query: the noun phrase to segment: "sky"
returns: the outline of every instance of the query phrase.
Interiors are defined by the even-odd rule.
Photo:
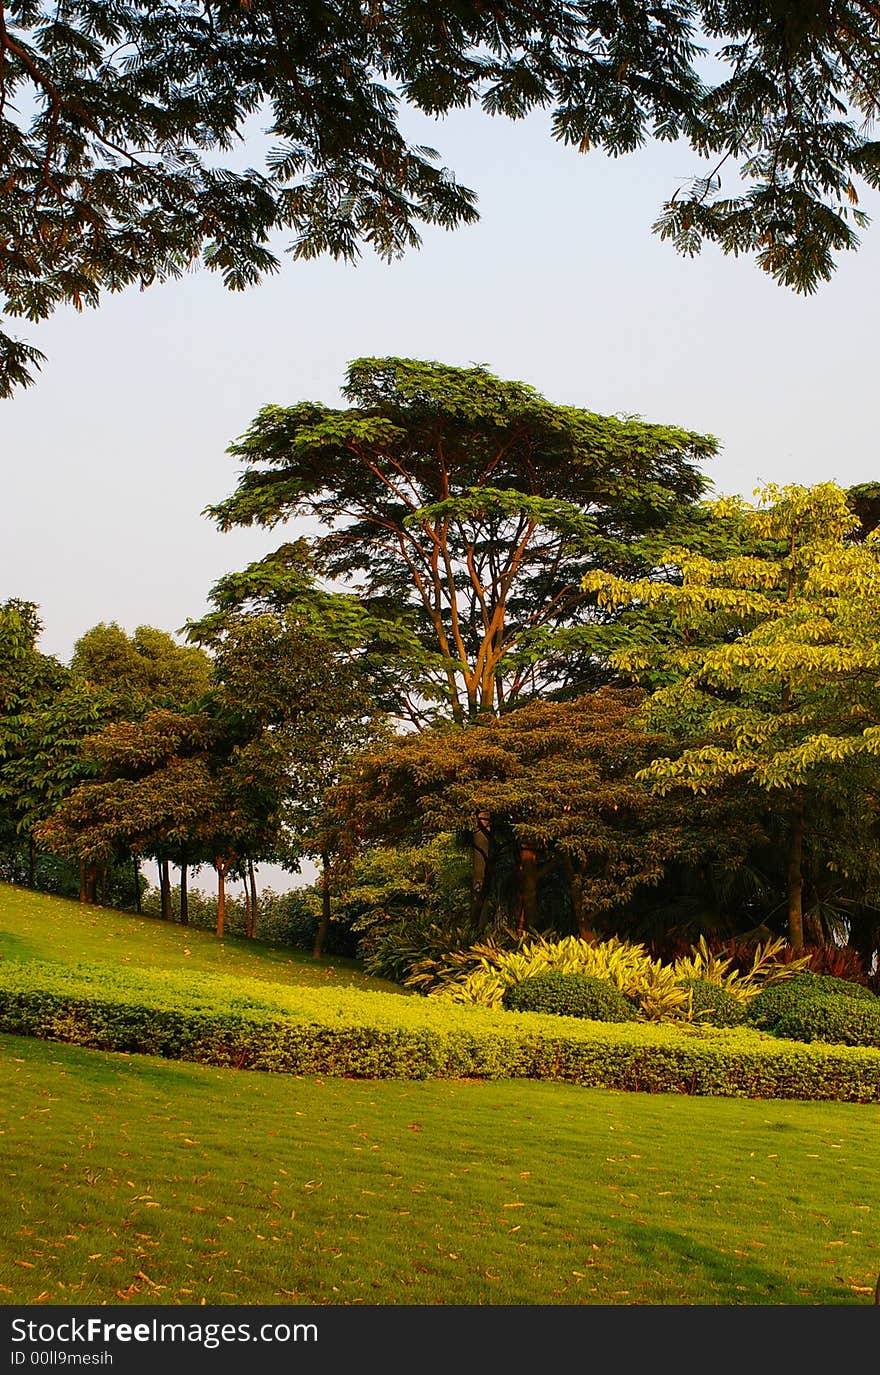
[[[876,437],[876,324],[880,285],[880,195],[862,201],[878,222],[818,294],[804,299],[773,283],[749,258],[731,259],[710,247],[696,259],[683,260],[649,228],[667,197],[700,167],[683,145],[655,145],[616,161],[597,151],[584,155],[553,142],[543,114],[515,124],[470,110],[439,121],[411,117],[410,133],[440,150],[444,163],[479,194],[480,224],[450,232],[427,229],[421,249],[390,265],[368,255],[357,266],[285,259],[280,273],[244,294],[233,294],[205,270],[143,292],[134,288],[81,315],[66,307],[28,335],[49,356],[35,386],[0,404],[3,499],[0,511],[0,601],[12,596],[38,602],[45,627],[40,647],[67,662],[77,637],[99,621],[116,621],[129,633],[145,622],[173,632],[206,609],[209,589],[219,576],[265,554],[293,532],[248,530],[221,534],[201,512],[235,486],[236,465],[224,450],[265,403],[288,404],[307,399],[337,405],[345,367],[355,357],[392,355],[487,366],[499,376],[529,382],[551,400],[609,414],[633,414],[718,436],[722,451],[706,468],[717,491],[750,494],[759,483],[834,480],[847,485],[880,477]]]

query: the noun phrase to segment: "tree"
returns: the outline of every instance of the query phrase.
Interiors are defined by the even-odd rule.
[[[247,815],[266,817],[262,833],[274,853],[250,849],[248,859],[270,858],[296,869],[303,854],[315,855],[322,861],[322,911],[313,954],[321,957],[331,918],[331,848],[321,837],[318,825],[324,794],[337,780],[342,762],[375,734],[375,712],[362,666],[326,635],[326,629],[289,606],[281,612],[249,611],[226,583],[211,596],[216,608],[200,621],[188,624],[189,637],[213,647],[216,684],[214,709],[231,749],[225,771],[225,785]],[[256,920],[256,891],[251,883],[251,925]]]
[[[603,618],[580,588],[585,569],[617,558],[632,566],[635,541],[671,521],[701,492],[704,481],[694,463],[714,451],[716,441],[681,429],[613,418],[548,402],[528,385],[500,380],[486,370],[391,358],[357,360],[349,366],[344,395],[357,404],[341,410],[304,402],[289,408],[265,407],[231,452],[248,464],[232,497],[209,510],[222,529],[308,516],[322,531],[306,543],[315,569],[332,587],[347,584],[353,597],[311,589],[296,548],[286,547],[244,575],[240,592],[264,599],[280,586],[344,643],[360,636],[368,661],[384,660],[387,708],[421,729],[439,714],[463,723],[482,711],[501,712],[538,693],[578,690],[596,679]],[[483,828],[474,831],[473,902],[480,907],[488,855]]]
[[[4,0],[0,7],[0,171],[2,181],[0,286],[8,314],[39,321],[61,303],[96,305],[103,292],[178,276],[200,259],[237,290],[279,267],[269,237],[281,230],[296,256],[355,257],[364,243],[389,258],[418,243],[421,224],[455,226],[475,220],[474,193],[459,185],[432,150],[406,142],[398,115],[404,105],[434,116],[477,103],[488,113],[518,119],[536,107],[550,110],[554,136],[582,151],[630,152],[649,139],[684,139],[707,166],[686,191],[672,194],[655,227],[687,254],[709,239],[731,253],[754,253],[762,269],[797,290],[810,291],[832,271],[834,252],[855,246],[863,216],[855,183],[880,184],[880,148],[859,125],[877,112],[880,33],[874,0],[849,0],[811,6],[792,0],[761,7],[738,0],[660,0],[649,7],[618,0],[484,3],[379,5],[337,0],[311,8],[268,0],[171,0],[159,6],[152,0]],[[26,382],[41,356],[33,346],[5,334],[0,337],[0,395]],[[232,155],[249,119],[263,115],[270,139],[262,168],[239,169]],[[724,165],[741,178],[740,192],[721,196]]]
[[[98,776],[79,784],[35,830],[39,842],[51,850],[77,858],[90,874],[122,851],[155,854],[159,859],[172,853],[184,867],[188,859],[211,859],[218,873],[218,934],[222,936],[225,911],[225,880],[242,846],[251,840],[256,822],[245,814],[229,787],[217,749],[217,726],[206,713],[187,715],[167,709],[155,709],[136,721],[114,722],[89,737],[82,750]],[[163,883],[163,917],[171,916],[167,890]]]
[[[567,889],[569,918],[575,932],[589,936],[606,913],[627,903],[640,888],[658,883],[669,862],[700,858],[740,859],[749,842],[748,826],[734,835],[729,825],[731,809],[722,797],[698,815],[691,806],[659,801],[635,774],[664,748],[665,737],[645,732],[638,720],[641,692],[608,687],[568,702],[534,702],[497,719],[486,716],[464,726],[443,725],[417,735],[401,736],[383,748],[358,757],[330,797],[338,823],[355,852],[378,842],[409,845],[450,832],[485,831],[490,872],[508,857],[517,876],[513,916],[521,930],[549,924],[539,913],[542,892],[553,877]],[[485,888],[470,915],[476,926],[486,923]]]
[[[585,569],[631,550],[636,538],[664,525],[702,491],[704,481],[695,464],[715,451],[714,439],[669,426],[605,417],[569,406],[553,405],[524,383],[501,381],[482,367],[466,368],[393,358],[357,360],[349,366],[344,393],[354,405],[340,410],[305,402],[286,408],[268,405],[230,452],[246,464],[235,494],[209,510],[221,528],[257,524],[269,527],[303,516],[318,524],[320,533],[248,569],[238,593],[264,599],[280,586],[305,609],[310,605],[342,640],[357,632],[394,662],[392,709],[420,727],[432,718],[431,702],[460,722],[487,711],[507,710],[527,695],[577,686],[571,680],[574,649],[589,655],[596,647],[595,613],[580,587]],[[303,545],[329,587],[347,586],[354,599],[313,592],[297,561]]]
[[[42,628],[36,604],[12,599],[0,605],[0,829],[6,853],[14,856],[20,844],[27,846],[27,882],[35,887],[37,859],[33,828],[87,772],[80,754],[81,740],[107,718],[108,702],[104,693],[78,681],[53,657],[44,655],[35,647]],[[13,858],[12,873],[18,872]]]
[[[189,626],[189,634],[212,646],[211,658],[202,649],[178,647],[168,635],[140,630],[132,642],[116,627],[98,626],[78,643],[75,667],[89,678],[73,680],[92,691],[95,676],[113,687],[115,703],[126,702],[134,718],[106,723],[81,744],[81,765],[91,776],[63,798],[35,832],[43,846],[78,859],[89,874],[122,853],[155,855],[160,867],[163,917],[171,917],[169,859],[181,868],[181,921],[186,921],[186,871],[189,863],[212,862],[218,877],[218,935],[224,932],[226,879],[237,872],[250,884],[248,934],[254,934],[257,905],[253,861],[273,860],[294,868],[309,849],[320,799],[346,749],[366,742],[370,712],[357,669],[339,657],[315,628],[297,625],[294,617],[253,616],[226,609]],[[194,688],[203,688],[206,666],[211,674],[209,690],[187,701]],[[172,705],[150,706],[149,692],[164,696]],[[158,650],[152,655],[137,651],[143,643]],[[174,690],[184,701],[173,703]]]
[[[765,487],[758,507],[727,498],[714,507],[721,517],[733,510],[758,539],[775,547],[775,553],[711,560],[679,548],[668,551],[667,562],[681,570],[681,581],[625,580],[595,571],[584,580],[606,605],[666,606],[671,612],[671,636],[658,662],[671,681],[650,699],[648,717],[655,728],[671,731],[688,745],[674,757],[655,760],[643,773],[662,794],[681,786],[701,795],[731,778],[748,778],[785,806],[788,823],[787,899],[789,940],[796,953],[803,949],[804,848],[812,799],[825,806],[837,790],[877,799],[880,792],[877,758],[880,754],[880,540],[875,532],[864,537],[844,492],[832,482],[811,487]],[[638,673],[650,666],[656,647],[621,650],[614,657],[618,667]]]
[[[77,640],[70,665],[73,675],[115,695],[126,714],[135,714],[156,706],[183,707],[207,694],[211,683],[212,666],[209,656],[196,647],[178,644],[171,634],[150,626],[138,626],[132,636],[128,636],[115,622],[97,624]]]
[[[180,644],[168,633],[147,625],[139,626],[130,637],[115,622],[97,624],[77,640],[71,662],[73,678],[97,686],[112,703],[114,719],[137,720],[153,708],[188,709],[209,691],[212,678],[212,661],[201,649]],[[167,920],[171,914],[171,887],[168,852],[157,852],[162,913]],[[187,921],[187,859],[185,848],[179,854],[180,873],[181,919]],[[140,911],[140,883],[139,856],[133,855],[136,904]]]

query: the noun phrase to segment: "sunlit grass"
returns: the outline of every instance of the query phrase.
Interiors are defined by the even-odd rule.
[[[868,1304],[880,1264],[880,1178],[876,1169],[878,1106],[619,1094],[544,1083],[318,1081],[212,1069],[4,1037],[0,1042],[0,1253],[0,1299],[6,1303],[333,1303],[402,1304]]]
[[[353,961],[330,956],[317,963],[306,953],[275,944],[236,937],[217,938],[212,933],[148,917],[142,917],[69,901],[0,883],[0,957],[18,960],[38,959],[66,963],[111,964],[124,967],[196,971],[266,979],[273,982],[318,985],[333,984],[401,993],[397,985],[365,975]]]

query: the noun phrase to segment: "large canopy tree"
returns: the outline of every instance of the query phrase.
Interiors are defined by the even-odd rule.
[[[503,712],[532,694],[578,687],[580,677],[594,672],[601,617],[580,584],[588,568],[633,562],[635,541],[675,519],[705,486],[697,462],[715,452],[715,440],[674,427],[606,417],[571,406],[552,404],[526,384],[500,380],[482,367],[458,368],[427,362],[390,358],[357,360],[349,366],[344,393],[352,405],[340,410],[309,402],[264,408],[230,452],[246,464],[235,493],[209,510],[222,528],[306,518],[319,532],[219,585],[216,598],[269,606],[285,597],[346,640],[357,639],[398,666],[390,684],[390,707],[420,727],[439,712],[461,722],[483,711]],[[303,545],[324,585],[316,588],[301,565]]]
[[[582,0],[523,0],[381,3],[335,0],[315,5],[257,0],[3,0],[0,11],[0,290],[8,314],[39,321],[61,303],[96,305],[102,293],[178,275],[200,259],[237,290],[279,266],[269,236],[281,230],[295,255],[354,258],[365,243],[388,257],[418,243],[421,224],[457,225],[475,219],[474,193],[459,185],[432,150],[407,142],[399,115],[406,105],[433,116],[471,105],[516,119],[537,108],[550,110],[554,136],[582,151],[631,152],[648,138],[685,140],[700,161],[690,188],[672,193],[655,227],[689,255],[709,239],[731,253],[751,253],[777,280],[806,292],[832,273],[834,252],[857,244],[859,181],[880,185],[880,146],[863,123],[877,112],[880,83],[880,20],[874,0],[778,0],[766,6],[747,0]],[[27,381],[39,351],[0,333],[0,395]],[[262,166],[242,169],[237,147],[254,116],[269,132]]]

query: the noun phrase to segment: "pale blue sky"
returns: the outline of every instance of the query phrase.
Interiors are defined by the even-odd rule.
[[[715,433],[724,447],[710,469],[717,490],[749,493],[759,481],[812,481],[832,477],[845,484],[880,477],[875,438],[876,328],[880,263],[880,223],[817,296],[800,299],[766,279],[748,259],[725,259],[714,249],[686,262],[649,232],[662,200],[696,168],[688,148],[656,146],[615,162],[598,153],[585,156],[551,142],[541,115],[515,126],[471,111],[418,131],[480,196],[481,224],[452,233],[427,231],[422,250],[391,266],[366,257],[359,266],[285,261],[281,274],[243,296],[230,295],[209,273],[107,300],[98,312],[62,311],[32,335],[50,357],[35,388],[0,405],[0,451],[4,457],[0,594],[38,601],[46,626],[42,647],[66,660],[78,635],[100,620],[116,620],[129,631],[143,621],[171,630],[202,611],[210,584],[221,574],[267,552],[282,536],[257,530],[220,535],[199,512],[233,489],[236,466],[223,451],[263,403],[316,399],[335,404],[346,363],[356,356],[392,354],[487,365],[499,375],[528,381],[552,399],[608,413],[625,412]],[[864,204],[880,219],[880,197]]]

